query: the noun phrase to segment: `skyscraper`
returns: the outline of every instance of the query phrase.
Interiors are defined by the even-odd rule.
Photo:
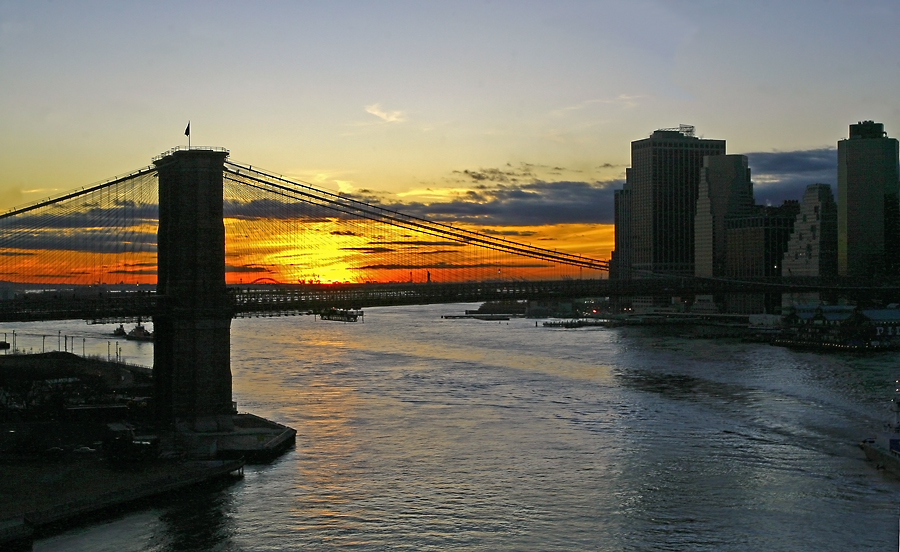
[[[833,277],[836,273],[837,263],[837,209],[830,186],[826,184],[812,184],[807,187],[800,205],[800,211],[797,215],[783,261],[782,276],[795,277]]]
[[[850,138],[838,141],[838,273],[842,276],[873,277],[897,274],[900,261],[900,208],[898,162],[898,140],[887,136],[881,123],[864,121],[850,126]]]
[[[632,279],[631,269],[632,261],[630,256],[632,251],[632,245],[630,240],[631,234],[627,229],[631,228],[632,199],[631,188],[628,182],[628,175],[631,169],[626,169],[626,182],[622,190],[614,190],[614,221],[615,225],[614,242],[614,249],[611,256],[610,269],[610,279]]]
[[[726,218],[748,216],[752,214],[754,205],[752,185],[747,157],[743,155],[717,155],[705,157],[701,174],[695,221],[695,275],[701,277],[723,276],[726,257]]]
[[[620,261],[617,271],[623,277],[640,277],[653,273],[694,275],[694,226],[701,170],[704,156],[725,154],[725,141],[701,139],[694,136],[694,126],[681,125],[678,129],[663,129],[653,132],[650,137],[632,142],[632,167],[627,171],[625,188],[622,193],[629,196],[622,204],[630,213],[616,211],[616,261]],[[618,251],[619,246],[625,246],[628,250]]]
[[[757,205],[753,207],[753,213],[749,216],[726,218],[726,258],[724,274],[726,278],[739,279],[746,279],[778,277],[783,275],[782,262],[797,214],[801,211],[797,200],[786,200],[780,207]],[[726,299],[728,313],[775,313],[782,303],[780,293],[769,294],[728,294]]]

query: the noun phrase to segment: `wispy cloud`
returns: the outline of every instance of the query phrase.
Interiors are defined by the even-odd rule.
[[[406,121],[406,114],[402,111],[399,110],[395,111],[385,111],[378,102],[364,107],[366,112],[379,118],[388,123],[401,122]]]

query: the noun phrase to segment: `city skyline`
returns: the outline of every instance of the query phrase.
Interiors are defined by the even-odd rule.
[[[728,140],[729,153],[747,154],[759,202],[799,199],[808,183],[836,184],[836,143],[846,136],[848,123],[869,119],[881,121],[889,132],[900,127],[900,110],[889,93],[900,85],[896,63],[888,55],[900,42],[890,31],[900,20],[900,10],[888,2],[851,6],[792,2],[750,7],[650,1],[635,3],[605,2],[446,4],[439,7],[405,3],[270,4],[262,8],[243,3],[169,5],[176,15],[159,24],[160,6],[83,3],[61,4],[0,2],[0,70],[6,91],[0,98],[0,210],[52,195],[144,166],[153,155],[188,142],[182,131],[190,119],[193,145],[225,146],[234,158],[329,189],[356,195],[427,218],[485,227],[510,236],[573,243],[582,253],[604,257],[612,247],[612,195],[624,180],[631,142],[662,128],[692,123],[702,137]],[[866,43],[832,41],[850,27],[866,28]]]

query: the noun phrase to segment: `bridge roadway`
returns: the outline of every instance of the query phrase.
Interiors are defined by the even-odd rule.
[[[473,283],[309,284],[234,285],[229,287],[228,299],[235,317],[258,316],[276,316],[323,311],[332,308],[350,308],[506,300],[563,300],[583,297],[652,296],[680,297],[709,294],[736,293],[803,293],[816,292],[855,299],[877,298],[886,301],[900,301],[900,285],[861,285],[857,282],[839,281],[821,282],[816,279],[768,280],[737,281],[716,279],[662,277],[630,280],[614,280],[602,279],[543,281],[504,281]],[[111,322],[148,319],[163,311],[168,298],[149,291],[104,293],[94,289],[90,292],[75,289],[28,294],[23,298],[0,301],[0,322],[35,321],[82,319],[93,322]]]

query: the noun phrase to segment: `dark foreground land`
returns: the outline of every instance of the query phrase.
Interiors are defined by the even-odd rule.
[[[152,391],[149,369],[57,352],[38,355],[0,355],[0,522],[0,550],[14,546],[27,550],[33,533],[47,531],[94,514],[157,495],[242,473],[243,460],[187,460],[183,457],[163,460],[153,456],[137,458],[112,458],[103,446],[108,424],[140,424],[148,409],[146,398]]]
[[[3,476],[0,480],[0,550],[30,550],[33,536],[52,532],[146,499],[213,481],[242,475],[243,460],[220,461],[155,462],[125,467],[111,465],[94,453],[80,453],[79,455],[50,459],[4,458],[2,464]]]
[[[161,461],[125,467],[114,467],[95,454],[83,454],[78,456],[55,459],[6,459],[2,464],[3,476],[0,480],[0,519],[24,517],[27,522],[36,527],[42,527],[69,520],[77,516],[217,478],[240,472],[244,461]]]

